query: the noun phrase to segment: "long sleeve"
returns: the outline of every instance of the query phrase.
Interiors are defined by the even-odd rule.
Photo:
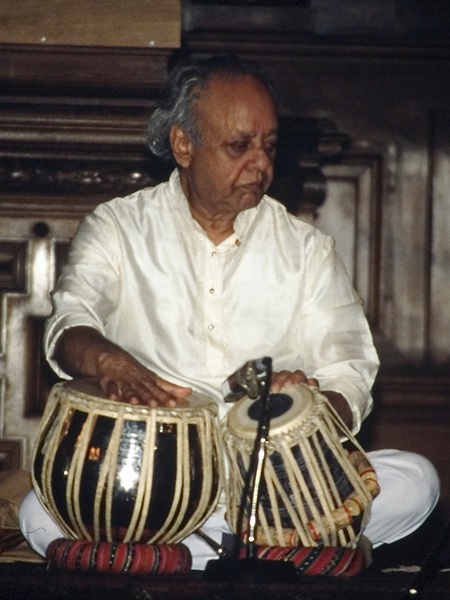
[[[312,256],[305,280],[305,298],[299,319],[298,335],[304,369],[310,376],[318,379],[321,389],[339,392],[348,400],[353,413],[354,431],[358,431],[364,418],[368,415],[372,407],[371,391],[379,364],[368,323],[364,314],[362,300],[354,290],[341,259],[335,251],[334,242],[331,238],[324,238],[324,245]]]

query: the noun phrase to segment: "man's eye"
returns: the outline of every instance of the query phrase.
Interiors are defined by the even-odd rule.
[[[270,142],[272,143],[268,143],[265,145],[265,149],[267,154],[271,155],[275,154],[276,150],[276,146],[277,146],[276,142]]]
[[[235,142],[232,142],[230,145],[231,150],[236,153],[242,153],[246,151],[248,147],[248,143],[244,141],[239,141]]]

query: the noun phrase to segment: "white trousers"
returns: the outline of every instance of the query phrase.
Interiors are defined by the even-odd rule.
[[[367,454],[377,474],[381,490],[380,495],[373,501],[371,518],[363,534],[372,542],[374,548],[384,543],[392,543],[410,534],[424,522],[435,506],[439,497],[439,479],[433,466],[426,458],[413,453],[394,450],[381,450]],[[46,549],[51,541],[64,536],[56,524],[41,505],[34,491],[30,491],[21,504],[19,515],[19,524],[23,534],[30,545],[40,556],[45,556]],[[216,559],[217,555],[210,546],[195,534],[191,534],[182,542],[189,547],[192,554],[193,562],[192,569],[203,570],[210,559]],[[208,536],[220,544],[222,540],[222,533],[231,533],[223,516],[212,515],[201,528]]]

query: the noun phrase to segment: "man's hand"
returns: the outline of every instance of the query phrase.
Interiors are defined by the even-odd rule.
[[[65,372],[72,377],[96,377],[100,386],[110,400],[152,407],[162,406],[173,407],[184,403],[185,398],[192,392],[191,388],[178,386],[163,379],[145,367],[131,355],[105,338],[97,330],[87,327],[74,327],[64,331],[59,340],[55,349],[54,358]]]
[[[98,380],[101,387],[105,392],[110,400],[125,402],[136,405],[146,405],[152,407],[162,406],[173,407],[182,404],[184,399],[192,392],[191,388],[182,387],[171,383],[161,378],[143,366],[129,354],[122,351],[118,353],[104,353],[99,357],[98,366]]]
[[[287,387],[293,387],[301,383],[303,383],[312,387],[318,387],[318,381],[313,378],[308,378],[302,370],[290,371],[284,370],[279,372],[274,372],[272,375],[271,388],[271,392],[275,393],[279,392],[282,388]]]
[[[297,370],[292,372],[284,370],[272,373],[271,392],[276,393],[285,387],[288,388],[303,383],[309,386],[319,388],[318,381],[314,378],[308,378],[303,371]],[[320,392],[326,396],[331,405],[351,431],[353,426],[353,416],[349,405],[345,397],[338,392],[325,390]]]

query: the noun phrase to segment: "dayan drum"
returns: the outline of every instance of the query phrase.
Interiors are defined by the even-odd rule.
[[[186,406],[173,408],[150,408],[107,400],[94,380],[76,380],[56,384],[52,390],[43,416],[33,456],[32,479],[37,496],[68,538],[115,542],[176,543],[202,525],[218,503],[222,480],[222,465],[216,405],[205,396],[194,393],[190,396]]]
[[[305,384],[270,395],[269,408],[271,416],[267,454],[261,482],[256,543],[260,545],[279,546],[355,546],[362,530],[368,521],[372,499],[379,491],[376,475],[360,446],[321,393]],[[243,495],[257,431],[260,403],[244,396],[230,411],[224,426],[223,433],[229,465],[229,483],[227,487],[227,519],[231,529],[245,540],[248,529],[248,511],[241,512],[245,502]],[[343,435],[352,448],[348,451],[340,440]]]

